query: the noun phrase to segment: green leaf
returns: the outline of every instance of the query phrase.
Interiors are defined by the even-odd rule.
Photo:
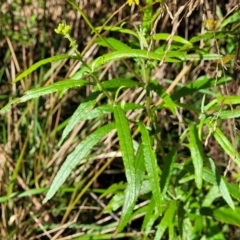
[[[140,145],[135,159],[136,182],[135,183],[135,197],[133,194],[132,190],[133,190],[131,185],[129,183],[126,190],[123,208],[120,222],[119,223],[117,230],[119,232],[121,232],[125,226],[129,223],[131,216],[132,218],[132,213],[136,203],[138,196],[140,192],[144,175],[145,171],[145,168],[143,158],[143,147],[144,146]]]
[[[114,108],[114,117],[116,122],[116,126],[119,140],[124,165],[125,169],[126,176],[128,184],[134,186],[134,193],[135,191],[135,182],[136,184],[135,177],[136,179],[135,173],[134,152],[131,134],[130,131],[129,124],[124,112],[120,105],[116,105]]]
[[[14,199],[18,194],[17,192],[13,192],[15,193],[11,193],[8,197],[8,195],[4,196],[1,196],[0,199],[0,203],[7,203],[10,199]]]
[[[106,125],[98,129],[90,135],[85,138],[82,142],[78,144],[76,148],[70,153],[58,172],[54,179],[46,196],[43,201],[43,205],[45,203],[54,196],[54,195],[60,187],[65,181],[73,170],[86,155],[92,150],[93,146],[112,130],[115,128],[115,123],[111,123],[111,124]]]
[[[175,102],[176,107],[178,108],[182,108],[186,110],[189,110],[198,114],[200,114],[200,112],[199,107],[198,109],[194,105],[184,104],[177,102]],[[165,107],[165,104],[162,106]]]
[[[235,208],[234,204],[227,187],[225,183],[223,178],[221,176],[214,162],[210,157],[209,160],[213,173],[215,176],[216,182],[219,188],[221,194],[224,199],[229,206],[230,207],[234,210]]]
[[[215,116],[222,119],[228,119],[239,118],[240,116],[240,110],[236,109],[232,110],[227,110],[214,113],[214,117]]]
[[[215,177],[213,173],[210,169],[206,168],[204,168],[203,171],[203,179],[208,182],[212,184],[213,185],[215,185]]]
[[[173,171],[175,160],[176,162],[177,153],[176,149],[173,147],[166,157],[164,162],[164,166],[162,170],[162,174],[160,182],[160,185],[162,193],[163,198],[164,198],[168,188],[171,176],[173,175]]]
[[[92,70],[93,71],[98,67],[103,65],[111,61],[114,61],[127,58],[141,58],[151,60],[157,60],[161,61],[162,60],[164,56],[164,52],[161,54],[159,54],[152,52],[147,51],[149,50],[131,49],[127,49],[129,50],[114,51],[110,53],[105,54],[98,58],[92,61],[89,65],[89,66]],[[175,53],[173,52],[168,52],[168,53],[165,59],[165,62],[178,62],[181,61],[173,58],[177,57]]]
[[[115,183],[113,184],[109,187],[101,194],[99,198],[102,199],[102,198],[107,196],[109,194],[114,194],[118,192],[119,192],[119,189],[122,193],[122,190],[126,189],[126,185],[127,185],[124,181],[124,183],[122,182],[118,182],[120,183]]]
[[[144,106],[140,104],[134,103],[124,103],[123,109],[124,111],[133,110],[140,109],[144,109]]]
[[[152,197],[148,205],[147,204],[147,209],[144,218],[143,223],[141,229],[144,233],[144,236],[147,237],[149,233],[153,228],[153,225],[157,218],[159,217],[160,213],[159,211],[153,211],[157,208],[156,207],[155,201],[153,195]]]
[[[239,201],[240,201],[240,197],[239,186],[238,184],[231,184],[227,182],[223,179],[232,197],[233,197]],[[204,181],[211,183],[213,185],[215,185],[215,176],[211,170],[207,168],[204,168],[203,171],[203,177]]]
[[[192,46],[192,43],[189,41],[179,36],[175,35],[173,37],[172,35],[172,40],[173,42],[177,42],[185,45],[189,45]],[[155,40],[168,40],[170,38],[171,34],[167,33],[157,33],[159,34],[155,34],[153,38]]]
[[[114,90],[124,86],[124,87],[131,88],[135,87],[139,87],[140,84],[139,83],[128,78],[117,78],[109,80],[101,82],[101,84],[105,90],[106,89],[109,90],[114,89]],[[100,91],[100,88],[97,86],[95,86],[92,91],[94,92],[96,91]]]
[[[240,156],[238,151],[236,151],[236,150],[232,144],[228,139],[224,133],[217,127],[213,133],[214,136],[217,141],[223,149],[224,150],[226,154],[228,154],[231,159],[240,167]],[[213,126],[209,124],[210,129],[214,129],[214,126]]]
[[[180,99],[182,97],[189,95],[191,96],[194,93],[199,92],[199,90],[208,89],[214,86],[219,85],[225,84],[231,80],[233,79],[231,78],[227,78],[225,77],[219,78],[217,82],[216,83],[216,79],[214,78],[209,79],[208,77],[200,77],[200,78],[194,81],[181,88],[172,95],[172,101]]]
[[[29,75],[31,73],[43,65],[45,65],[45,64],[61,60],[69,58],[76,59],[78,58],[76,56],[72,56],[67,54],[62,54],[64,55],[60,55],[47,58],[38,62],[34,64],[29,68],[19,75],[13,82],[14,83]]]
[[[131,134],[128,121],[122,108],[117,104],[114,108],[114,116],[116,123],[117,132],[118,136],[125,170],[126,178],[128,183],[127,190],[125,194],[124,204],[122,212],[122,218],[118,230],[121,230],[127,223],[127,219],[131,218],[131,212],[127,212],[132,210],[133,208],[138,195],[137,196],[137,191],[139,191],[138,187],[136,183],[136,176],[135,161],[133,145]]]
[[[104,213],[107,213],[118,210],[123,204],[123,201],[125,197],[125,195],[123,191],[119,192],[117,192],[110,201],[104,210]]]
[[[66,90],[71,88],[84,86],[90,84],[89,81],[83,80],[64,80],[42,87],[33,89],[26,92],[25,95],[20,98],[20,101],[23,102],[45,95],[50,94],[57,91]]]
[[[152,80],[149,85],[149,87],[148,85],[149,90],[153,91],[157,93],[159,97],[161,97],[164,103],[165,101],[166,105],[165,107],[167,107],[171,110],[174,115],[176,115],[176,106],[174,102],[172,101],[171,96],[167,93],[166,92],[164,88],[160,85],[159,84],[156,80]]]
[[[203,165],[204,157],[202,145],[201,141],[199,140],[197,130],[196,125],[191,124],[189,128],[189,146],[193,163],[195,176],[195,181],[198,188],[201,189],[202,187],[202,179]]]
[[[8,103],[0,110],[0,114],[3,114],[10,110],[11,106],[14,104],[18,104],[20,102],[20,98],[15,98]]]
[[[132,48],[122,42],[114,38],[105,38],[104,41],[99,39],[96,41],[96,45],[97,44],[101,46],[108,47],[109,49],[109,45],[113,48],[111,49],[118,50],[127,50]]]
[[[177,205],[176,201],[171,201],[167,210],[164,214],[164,215],[160,223],[157,227],[157,229],[154,240],[158,240],[161,239],[164,233],[167,228],[174,224],[174,221],[173,221]]]
[[[29,196],[29,197],[33,195],[36,195],[41,194],[47,192],[48,188],[32,188],[34,189],[29,189],[23,192],[18,195],[18,198],[25,197]]]
[[[208,33],[204,33],[197,36],[192,37],[190,40],[191,43],[195,43],[200,41],[203,40],[221,39],[224,39],[226,37],[226,33],[220,32],[212,33],[214,32],[206,32]]]
[[[63,132],[60,140],[58,144],[58,146],[60,146],[69,133],[74,129],[76,125],[82,121],[87,120],[88,116],[89,117],[88,113],[91,112],[92,109],[96,103],[96,100],[94,100],[90,101],[81,103],[74,113],[73,114],[70,119],[70,120],[65,128]]]
[[[228,190],[230,193],[232,197],[233,197],[240,202],[240,197],[239,184],[235,184],[229,183],[228,182],[224,180],[224,181],[227,186]]]
[[[211,206],[216,199],[220,197],[221,197],[221,195],[219,191],[219,187],[215,185],[213,185],[209,190],[207,194],[206,194],[202,203],[202,207],[211,207]]]
[[[186,53],[183,51],[178,51],[175,49],[169,49],[171,50],[167,53],[170,53],[169,57],[173,57],[185,62],[186,60]],[[163,45],[160,47],[159,47],[154,50],[154,53],[162,55],[162,54],[164,55],[166,54],[166,50],[167,46],[166,44],[164,45]]]
[[[153,11],[152,0],[146,0],[146,6],[143,10],[144,12],[142,22],[142,27],[143,31],[147,32],[151,30],[150,29],[152,25],[153,19],[152,20]]]
[[[224,232],[222,228],[220,227],[222,227],[218,222],[213,219],[208,219],[208,226],[206,230],[206,238],[203,239],[203,238],[200,240],[227,240],[224,236]]]
[[[194,54],[188,54],[186,55],[186,59],[190,61],[201,60],[218,60],[222,59],[223,55],[214,53],[198,53]]]
[[[221,104],[231,105],[240,104],[240,96],[230,95],[232,96],[221,96],[217,97],[217,100],[218,104],[223,105]]]
[[[115,61],[127,58],[141,58],[151,60],[156,60],[161,61],[165,55],[164,51],[161,54],[159,53],[150,52],[146,50],[134,49],[127,49],[129,50],[114,51],[110,53],[105,54],[95,59],[91,62],[90,62],[88,67],[83,66],[80,71],[79,71],[71,78],[73,79],[77,79],[82,78],[83,74],[85,73],[89,73],[89,67],[91,70],[91,72],[93,72],[98,68],[103,65],[111,61]],[[164,60],[166,61],[164,62],[180,62],[180,60],[176,58],[180,55],[175,54],[177,53],[168,51],[167,55]]]
[[[226,18],[225,17],[221,23],[220,27],[222,28],[227,26],[228,25],[236,22],[239,23],[240,17],[239,13],[240,12],[236,11],[235,12]],[[237,25],[238,27],[238,24]]]
[[[139,124],[141,135],[143,146],[144,160],[146,169],[149,179],[153,196],[154,197],[157,209],[161,214],[162,210],[162,205],[161,207],[162,201],[162,197],[160,189],[159,180],[159,171],[160,169],[157,163],[157,160],[154,151],[152,150],[152,146],[148,131],[146,127],[143,123],[140,122]]]
[[[120,27],[108,26],[104,26],[103,28],[101,27],[94,28],[98,31],[101,29],[102,31],[102,29],[108,31],[118,31],[116,32],[124,33],[135,36],[136,38],[137,36],[137,34],[135,33],[136,32],[129,29]]]
[[[143,154],[143,145],[141,144],[138,149],[135,159],[135,164],[136,180],[136,188],[137,196],[140,193],[144,177],[145,173],[145,168]]]
[[[181,238],[184,239],[194,239],[195,236],[193,235],[195,235],[193,229],[192,222],[190,218],[185,216],[183,220],[183,224],[182,227],[183,229]]]
[[[11,107],[11,105],[18,103],[27,101],[31,99],[38,98],[38,97],[53,93],[58,91],[70,89],[71,88],[84,86],[90,84],[89,81],[83,80],[63,80],[43,87],[32,89],[26,92],[25,91],[25,95],[19,98],[16,98],[11,101],[5,106],[0,110],[0,114],[2,114],[9,110]]]
[[[240,220],[239,222],[240,216],[240,208],[238,207],[234,210],[228,207],[221,207],[216,209],[206,208],[202,208],[200,212],[202,214],[206,216],[212,217],[219,221],[223,223],[234,225],[240,227]]]
[[[114,110],[111,104],[101,105],[93,109],[91,109],[94,105],[95,100],[93,101],[85,102],[81,103],[71,117],[70,120],[64,130],[60,141],[57,146],[60,146],[69,133],[70,133],[77,124],[81,122],[103,116],[105,114],[112,113]],[[139,104],[131,103],[126,103],[123,110],[126,111],[130,110],[143,109],[143,106]]]

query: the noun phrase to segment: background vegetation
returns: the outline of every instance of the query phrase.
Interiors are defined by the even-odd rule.
[[[240,156],[238,152],[238,120],[240,116],[238,91],[239,25],[240,15],[237,1],[182,1],[159,1],[147,0],[129,4],[125,1],[67,0],[17,1],[1,3],[0,60],[0,194],[1,210],[0,233],[1,239],[166,239],[218,239],[240,239],[240,205],[239,176]]]

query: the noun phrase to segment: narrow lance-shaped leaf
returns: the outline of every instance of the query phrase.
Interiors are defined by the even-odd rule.
[[[98,129],[90,135],[79,144],[77,146],[73,151],[74,152],[70,153],[58,172],[54,179],[46,196],[43,201],[43,203],[45,203],[50,199],[52,198],[59,188],[65,181],[68,177],[72,171],[79,163],[91,150],[96,143],[101,140],[101,138],[108,134],[109,132],[115,128],[115,123],[111,123],[111,124],[106,125]]]
[[[164,215],[160,223],[157,228],[156,234],[154,240],[156,240],[161,239],[164,233],[167,228],[174,224],[174,220],[173,222],[175,211],[177,206],[176,201],[171,201],[167,210],[164,214]]]
[[[33,89],[26,92],[25,95],[20,98],[20,101],[23,102],[45,95],[50,94],[57,91],[66,90],[71,88],[84,86],[88,84],[89,84],[89,82],[85,80],[72,80],[68,79],[70,80],[65,80],[54,83],[47,86],[42,87]]]
[[[114,119],[115,117],[117,131],[123,159],[125,170],[127,181],[130,184],[135,184],[135,175],[134,156],[134,152],[131,134],[130,131],[129,124],[124,111],[121,107],[120,105],[116,105],[114,109]]]
[[[116,31],[120,33],[123,33],[135,36],[136,38],[137,36],[136,32],[127,28],[125,28],[117,26],[112,26],[112,25],[110,26],[104,26],[94,28],[98,31],[101,29],[101,30],[110,31]]]
[[[20,102],[20,98],[15,98],[8,103],[1,109],[0,110],[0,114],[3,114],[10,110],[11,106],[14,104],[18,104]]]
[[[176,115],[176,106],[174,102],[172,101],[171,97],[165,90],[156,80],[152,80],[149,85],[148,87],[150,90],[155,91],[158,95],[159,96],[162,98],[163,102],[167,103],[166,104],[166,108],[167,107],[171,110],[174,115]]]
[[[223,179],[225,183],[227,186],[229,193],[230,191],[231,196],[235,198],[236,200],[240,201],[240,195],[239,188],[238,184],[231,184],[227,182]],[[204,168],[203,171],[203,179],[208,182],[212,184],[213,186],[215,183],[215,177],[212,171],[208,168]]]
[[[137,82],[132,80],[132,79],[126,77],[124,78],[117,78],[105,81],[102,81],[101,84],[104,89],[111,91],[112,89],[114,90],[123,87],[123,86],[127,88],[140,87],[140,84]],[[101,91],[100,87],[97,84],[93,89],[92,91],[94,92],[97,91]]]
[[[157,60],[161,61],[165,54],[163,51],[161,54],[152,52],[147,51],[149,50],[131,49],[127,49],[129,50],[120,50],[105,54],[97,58],[90,62],[88,67],[84,67],[84,66],[71,78],[76,79],[82,78],[83,74],[87,72],[88,74],[89,72],[89,67],[91,70],[91,72],[93,72],[98,68],[103,65],[111,61],[115,61],[128,58],[139,58],[146,59]],[[165,59],[165,62],[180,62],[180,60],[176,58],[180,56],[175,53],[176,52],[171,52],[169,51]]]
[[[214,86],[224,84],[232,80],[230,77],[228,78],[224,76],[224,77],[218,79],[217,84],[215,78],[209,78],[204,76],[197,79],[196,80],[196,81],[190,83],[181,88],[171,95],[171,98],[174,102],[182,97],[190,95],[190,96],[194,94],[210,88]]]
[[[104,114],[108,114],[113,112],[113,107],[111,104],[101,105],[90,110],[91,108],[94,104],[91,99],[91,101],[81,103],[77,109],[71,117],[71,118],[68,124],[64,130],[60,141],[58,145],[61,145],[63,141],[69,133],[76,125],[79,122],[95,118],[103,116]],[[126,103],[124,106],[125,111],[129,110],[133,110],[142,108],[144,107],[139,104],[131,103]]]
[[[172,41],[175,42],[181,43],[182,44],[189,45],[190,48],[192,45],[193,44],[189,41],[179,36],[175,35],[176,36],[171,36],[171,34],[167,33],[160,33],[158,34],[153,35],[155,36],[150,36],[154,38],[152,39],[159,40],[167,40],[171,37],[172,37]]]
[[[132,208],[132,204],[134,204],[137,197],[136,190],[136,175],[134,159],[135,159],[133,146],[131,134],[128,121],[123,110],[120,105],[116,105],[114,108],[114,116],[116,123],[117,132],[119,140],[121,152],[122,152],[123,163],[124,163],[126,177],[128,184],[124,202],[125,202],[125,206],[123,208],[122,215],[122,219],[120,223],[119,229],[122,229],[125,224],[126,219],[129,218],[128,212],[126,210],[130,208]]]
[[[216,128],[216,129],[213,133],[214,136],[217,141],[223,149],[236,164],[240,167],[240,156],[238,151],[236,151],[236,150],[232,144],[219,128]],[[214,126],[210,126],[211,128]]]
[[[13,82],[14,83],[18,81],[27,76],[37,69],[43,65],[56,61],[62,60],[64,59],[71,58],[76,59],[76,56],[72,56],[67,54],[62,54],[64,55],[60,55],[47,58],[38,62],[34,64],[29,68],[19,75]]]
[[[133,198],[132,185],[128,184],[125,195],[124,203],[121,218],[117,229],[120,233],[123,229],[129,222],[131,218],[134,207],[141,189],[143,179],[145,171],[145,168],[143,158],[143,147],[144,146],[140,145],[135,159],[135,172],[136,176],[135,189],[135,195]]]
[[[214,53],[208,53],[198,54],[192,53],[194,54],[187,54],[186,56],[187,60],[193,60],[191,61],[196,60],[220,60],[222,57],[222,55]]]
[[[32,99],[49,94],[59,91],[63,90],[67,90],[71,88],[84,86],[90,84],[89,81],[83,80],[72,80],[68,79],[70,80],[65,80],[54,83],[47,86],[32,89],[26,92],[25,95],[19,98],[16,98],[11,101],[5,106],[0,110],[0,114],[2,114],[9,110],[13,104],[17,104],[21,102],[25,102],[31,99]]]
[[[131,47],[130,47],[121,41],[114,38],[105,38],[105,41],[104,41],[100,39],[97,40],[96,43],[101,46],[107,47],[112,46],[113,49],[116,50],[122,50],[131,49]]]
[[[240,227],[240,223],[239,218],[240,220],[240,209],[239,207],[234,210],[230,208],[226,207],[220,207],[222,208],[218,208],[214,210],[213,211],[213,215],[215,219],[221,222],[233,225]]]
[[[53,93],[58,91],[70,89],[71,88],[84,86],[88,84],[89,84],[89,82],[84,80],[64,80],[42,87],[33,89],[26,92],[25,95],[19,98],[16,98],[11,101],[5,106],[0,110],[0,114],[2,114],[9,110],[13,104],[17,104],[23,102],[25,102],[31,99],[38,98],[38,97]]]
[[[235,208],[234,204],[228,189],[226,184],[220,174],[214,162],[210,157],[209,159],[213,174],[215,175],[216,182],[219,188],[219,190],[222,196],[229,206],[234,210]]]
[[[224,206],[225,207],[222,207],[214,209],[208,207],[204,207],[200,210],[200,214],[203,215],[216,219],[216,220],[225,224],[236,225],[234,226],[240,227],[240,220],[239,222],[240,216],[240,207],[236,207],[235,210],[232,209],[228,207]]]
[[[92,100],[90,101],[81,103],[77,109],[75,111],[71,117],[69,122],[67,125],[64,129],[62,136],[58,145],[59,146],[61,145],[64,140],[70,132],[78,123],[84,120],[84,119],[88,114],[92,107],[96,104],[96,100]]]
[[[202,184],[203,166],[204,156],[203,152],[202,145],[201,141],[199,140],[197,131],[196,126],[192,124],[189,128],[189,146],[193,163],[195,176],[195,181],[198,188],[200,189],[202,188]]]
[[[147,237],[150,232],[153,228],[153,226],[157,218],[159,217],[160,213],[157,209],[156,211],[156,204],[153,195],[148,205],[147,206],[146,214],[145,214],[141,230],[144,232],[145,239]]]
[[[161,208],[162,196],[161,194],[159,180],[160,182],[159,173],[159,166],[158,166],[156,157],[154,151],[152,150],[152,146],[148,131],[146,127],[143,123],[139,123],[142,140],[143,146],[144,159],[146,170],[148,174],[149,179],[153,196],[155,200],[156,206],[158,211],[161,212]]]

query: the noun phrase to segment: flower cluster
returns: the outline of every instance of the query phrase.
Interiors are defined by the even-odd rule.
[[[134,1],[135,2],[137,6],[138,4],[139,6],[139,0],[128,0],[128,3],[130,7]]]
[[[64,24],[65,23],[60,23],[58,26],[58,28],[54,30],[57,34],[61,34],[70,41],[70,47],[76,47],[76,40],[72,39],[70,35],[71,29],[72,31],[72,26]]]
[[[59,34],[65,35],[70,34],[72,27],[69,25],[63,24],[65,23],[60,23],[58,26],[57,30],[56,28],[55,31],[58,35]]]

